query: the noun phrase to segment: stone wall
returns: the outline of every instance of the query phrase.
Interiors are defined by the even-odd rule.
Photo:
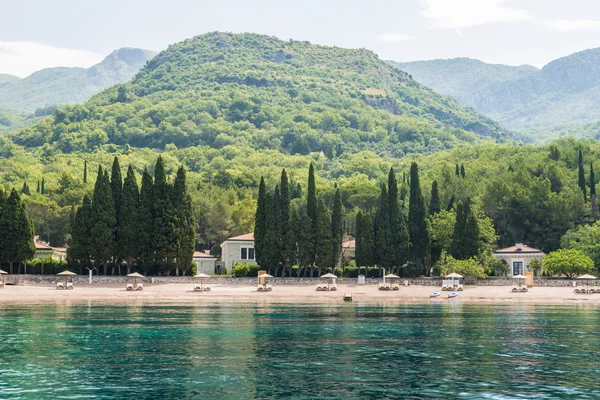
[[[14,274],[5,276],[7,284],[27,285],[32,284],[54,284],[59,280],[64,281],[65,278],[52,275],[18,275]],[[213,277],[204,279],[203,282],[208,284],[245,285],[257,285],[257,278],[238,278],[227,276],[225,277]],[[199,279],[188,276],[176,277],[164,276],[160,277],[149,277],[137,280],[147,283],[187,283],[191,284],[200,283]],[[273,285],[315,285],[324,281],[319,278],[270,278],[269,282]],[[498,278],[479,279],[472,284],[479,286],[509,286],[517,284],[516,279],[505,278]],[[534,280],[534,286],[572,286],[574,281],[569,279],[547,278]],[[125,276],[109,276],[93,275],[93,283],[122,283],[131,282],[134,280]],[[441,286],[442,278],[421,278],[417,279],[401,279],[401,285],[406,280],[412,285],[433,286]],[[86,274],[67,278],[77,284],[88,284],[88,278]],[[337,284],[357,284],[357,278],[337,278]],[[376,284],[380,282],[380,278],[366,278],[366,284]],[[599,283],[599,281],[589,281],[590,284]]]

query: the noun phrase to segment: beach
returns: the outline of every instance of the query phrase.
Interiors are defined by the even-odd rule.
[[[143,291],[126,291],[125,284],[115,283],[98,283],[96,284],[77,284],[73,290],[57,290],[54,285],[45,284],[31,285],[7,285],[4,289],[0,289],[0,303],[16,302],[23,303],[42,303],[46,301],[75,300],[90,300],[102,302],[119,302],[133,300],[146,300],[154,302],[172,302],[185,303],[201,301],[212,302],[244,302],[263,301],[300,304],[324,302],[329,303],[342,303],[344,293],[351,293],[354,302],[373,303],[389,302],[406,303],[429,303],[433,301],[448,302],[489,303],[507,303],[522,302],[546,304],[575,303],[600,303],[600,294],[582,294],[574,293],[573,287],[534,287],[523,293],[513,293],[510,286],[466,286],[456,298],[448,299],[448,292],[442,291],[438,287],[413,285],[408,287],[402,286],[397,291],[379,291],[377,285],[338,284],[337,291],[325,292],[316,290],[316,285],[274,285],[271,292],[258,292],[255,285],[225,284],[212,284],[210,292],[195,292],[193,283],[145,283]],[[429,298],[434,291],[440,291],[440,297]]]

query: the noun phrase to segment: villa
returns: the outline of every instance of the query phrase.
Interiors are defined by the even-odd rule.
[[[545,257],[545,253],[538,249],[527,246],[521,243],[517,243],[513,246],[496,250],[494,253],[495,257],[501,260],[505,260],[509,266],[509,272],[508,276],[523,275],[527,272],[532,272],[534,271],[529,271],[528,266],[531,261],[535,259],[541,260]]]
[[[34,236],[34,242],[36,250],[33,258],[41,259],[45,259],[50,258],[53,260],[61,262],[66,260],[67,253],[67,249],[63,248],[53,247],[46,243],[40,241],[38,236]]]
[[[355,239],[342,242],[341,250],[341,254],[339,262],[339,266],[343,266],[347,265],[350,261],[355,259],[356,255],[356,248]]]
[[[203,252],[195,251],[193,257],[193,262],[197,267],[197,273],[203,273],[209,275],[215,274],[215,270],[217,259],[215,256],[211,255],[209,251]]]
[[[254,233],[248,233],[246,234],[229,238],[223,242],[220,246],[222,250],[222,256],[223,266],[230,272],[236,263],[255,264]]]

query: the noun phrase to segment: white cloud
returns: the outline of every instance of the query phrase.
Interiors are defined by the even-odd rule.
[[[0,41],[0,73],[6,73],[22,77],[44,68],[61,66],[68,67],[89,67],[101,61],[103,57],[95,53],[87,51],[63,48],[53,46],[34,42],[18,41],[12,42],[4,41]]]
[[[600,29],[600,20],[589,20],[581,19],[579,20],[552,20],[540,21],[539,24],[551,30],[564,31],[586,30],[593,29]]]
[[[423,17],[431,21],[434,27],[441,28],[457,29],[499,22],[512,22],[528,20],[530,17],[525,11],[511,7],[506,0],[420,0],[424,8],[422,12]]]
[[[384,42],[392,42],[409,41],[413,39],[414,38],[410,35],[406,34],[396,33],[385,32],[377,37],[378,40]]]

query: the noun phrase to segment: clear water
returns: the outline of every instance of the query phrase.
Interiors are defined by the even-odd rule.
[[[491,398],[496,399],[529,398],[598,398],[600,394],[600,310],[593,306],[576,306],[433,304],[380,306],[366,305],[210,304],[183,306],[138,305],[0,305],[0,399],[87,398],[109,399],[120,398],[152,399],[205,398],[341,398]]]

